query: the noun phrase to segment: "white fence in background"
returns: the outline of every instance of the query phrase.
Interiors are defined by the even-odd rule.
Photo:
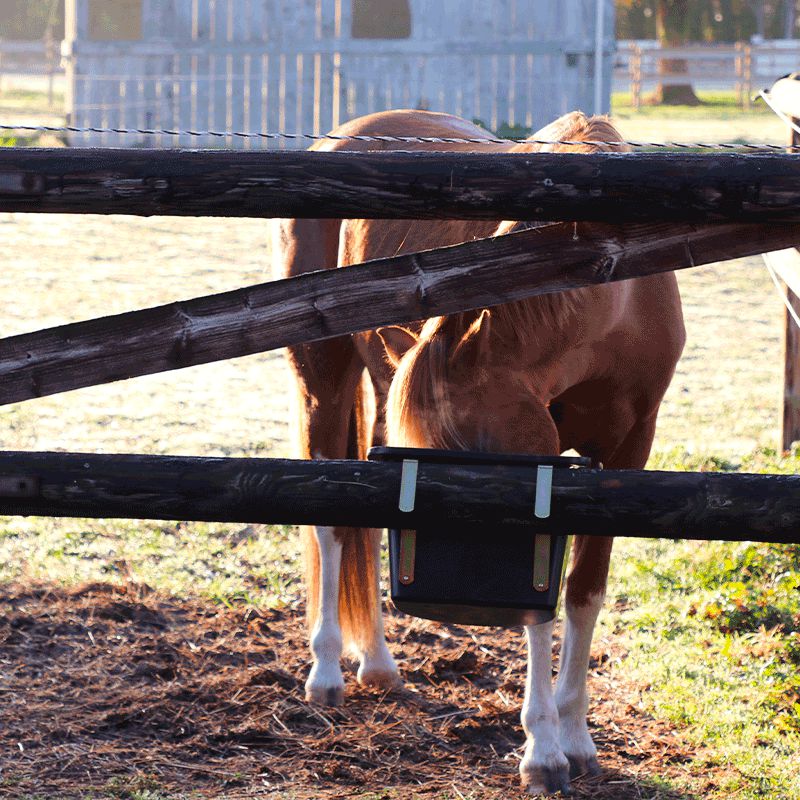
[[[746,43],[724,44],[692,44],[679,48],[661,49],[657,41],[618,41],[614,64],[614,89],[618,91],[630,90],[634,107],[638,107],[643,92],[654,87],[665,79],[659,72],[659,62],[663,59],[681,60],[686,63],[686,76],[666,76],[667,83],[690,83],[697,88],[711,90],[735,90],[742,106],[747,107],[758,90],[768,87],[783,75],[800,70],[800,40],[772,40],[757,44]]]
[[[410,27],[403,38],[360,38],[356,15],[373,6],[395,8],[405,0],[218,0],[124,1],[141,10],[141,24],[126,32],[127,40],[100,39],[92,15],[98,7],[89,0],[67,0],[67,38],[63,48],[68,84],[67,111],[71,124],[81,127],[135,127],[192,130],[324,132],[353,117],[389,108],[405,107],[444,111],[481,121],[494,130],[506,125],[534,128],[573,108],[593,110],[595,83],[599,79],[605,111],[610,97],[614,9],[612,0],[436,0],[408,0]],[[163,144],[257,147],[292,147],[292,143],[164,136]],[[76,137],[74,144],[132,145],[142,138],[90,134]],[[598,2],[604,24],[599,75],[595,55]],[[370,35],[380,34],[381,16],[372,14]]]

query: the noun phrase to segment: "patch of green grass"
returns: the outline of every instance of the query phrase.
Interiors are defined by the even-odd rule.
[[[175,794],[164,791],[160,780],[153,774],[138,772],[134,775],[123,777],[115,777],[109,780],[104,788],[103,795],[111,800],[179,800]]]
[[[712,119],[732,119],[756,115],[771,116],[773,113],[762,99],[751,102],[750,108],[745,108],[739,103],[736,93],[732,91],[700,91],[695,92],[702,103],[698,106],[682,105],[656,105],[643,102],[638,109],[633,109],[631,92],[616,92],[612,94],[611,104],[614,114],[625,115],[635,115],[642,119],[661,120],[665,118],[680,118],[693,121]]]
[[[65,99],[63,92],[53,91],[52,106],[49,101],[47,92],[16,88],[13,88],[0,92],[0,112],[6,112],[15,111],[25,113],[50,113],[63,108]]]
[[[703,101],[701,106],[641,105],[639,109],[633,109],[630,92],[616,92],[611,97],[611,118],[626,138],[634,140],[693,142],[716,142],[785,144],[788,139],[785,124],[760,100],[754,101],[748,110],[739,105],[734,92],[712,92],[698,91],[697,95]]]
[[[67,585],[89,581],[135,581],[181,596],[200,595],[227,606],[244,603],[279,608],[295,601],[300,592],[299,546],[295,532],[290,527],[170,523],[146,521],[11,518],[0,521],[0,582],[50,582]]]
[[[50,133],[37,133],[28,135],[0,136],[0,147],[35,147],[39,146],[44,147],[59,147],[63,145],[63,140]]]
[[[629,655],[616,668],[643,687],[639,701],[646,710],[685,729],[684,734],[703,754],[687,768],[700,774],[710,764],[726,767],[727,783],[707,798],[735,796],[744,800],[761,797],[800,798],[800,779],[795,768],[800,752],[800,552],[796,546],[768,544],[625,539],[617,541],[609,590],[608,612],[603,616],[602,629],[622,638]],[[722,463],[723,469],[788,473],[800,471],[800,453],[781,456],[764,448],[741,459],[741,464]],[[685,455],[677,451],[655,455],[650,465],[677,470],[716,468],[714,456]]]

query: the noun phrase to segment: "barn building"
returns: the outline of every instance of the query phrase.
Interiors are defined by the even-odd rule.
[[[404,107],[446,111],[481,121],[493,130],[534,128],[573,108],[594,112],[608,111],[614,31],[614,0],[175,0],[66,0],[66,37],[62,48],[67,75],[67,108],[70,124],[80,127],[134,127],[202,131],[280,131],[321,133],[352,117],[382,109]],[[288,147],[308,144],[185,136],[160,136],[161,145]],[[145,142],[142,136],[77,134],[73,144],[131,145]]]

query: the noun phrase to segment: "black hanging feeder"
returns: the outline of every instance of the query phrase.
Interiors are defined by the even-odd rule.
[[[505,626],[537,624],[554,619],[571,536],[543,534],[540,522],[529,530],[519,526],[454,524],[413,530],[389,529],[389,545],[392,601],[399,610],[414,616],[455,624]],[[536,484],[536,504],[531,509],[531,520],[549,517],[552,468],[590,467],[591,460],[583,457],[543,456],[406,448],[375,447],[369,451],[369,460],[403,462],[403,475],[399,499],[400,506],[413,501],[418,463],[437,463],[496,466],[531,466],[531,481]]]

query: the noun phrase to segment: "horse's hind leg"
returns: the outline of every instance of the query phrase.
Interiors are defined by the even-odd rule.
[[[307,699],[330,705],[339,704],[343,700],[344,684],[340,663],[344,639],[361,655],[362,667],[359,674],[363,682],[387,684],[396,681],[396,669],[383,639],[377,576],[378,545],[374,532],[351,528],[318,526],[303,528],[306,550],[307,613],[311,635],[312,667],[306,685]],[[365,366],[350,336],[288,348],[288,359],[296,380],[299,458],[334,459],[360,456],[358,441],[363,415],[359,389]],[[340,224],[337,220],[281,220],[273,223],[273,264],[276,277],[297,275],[315,269],[336,267]],[[379,629],[380,642],[376,645],[376,633]]]
[[[313,664],[305,689],[308,699],[330,705],[338,704],[343,700],[344,686],[340,663],[344,640],[359,659],[358,679],[361,684],[390,688],[398,683],[397,669],[386,645],[380,606],[379,572],[380,532],[366,529],[318,526],[306,531],[308,606]],[[363,404],[359,388],[363,373],[363,364],[348,338],[304,347],[301,364],[296,349],[290,351],[301,390],[301,456],[326,459],[363,456],[366,431],[361,424]],[[357,447],[355,439],[363,439]]]
[[[363,368],[362,364],[349,340],[339,339],[291,348],[288,354],[297,382],[298,431],[299,457],[309,459],[338,459],[347,457],[349,430],[356,390]],[[317,526],[302,528],[306,552],[307,613],[311,638],[312,666],[306,685],[307,699],[329,705],[341,704],[344,694],[344,682],[340,666],[343,638],[340,616],[340,593],[344,552],[348,540],[360,532],[342,528]]]

